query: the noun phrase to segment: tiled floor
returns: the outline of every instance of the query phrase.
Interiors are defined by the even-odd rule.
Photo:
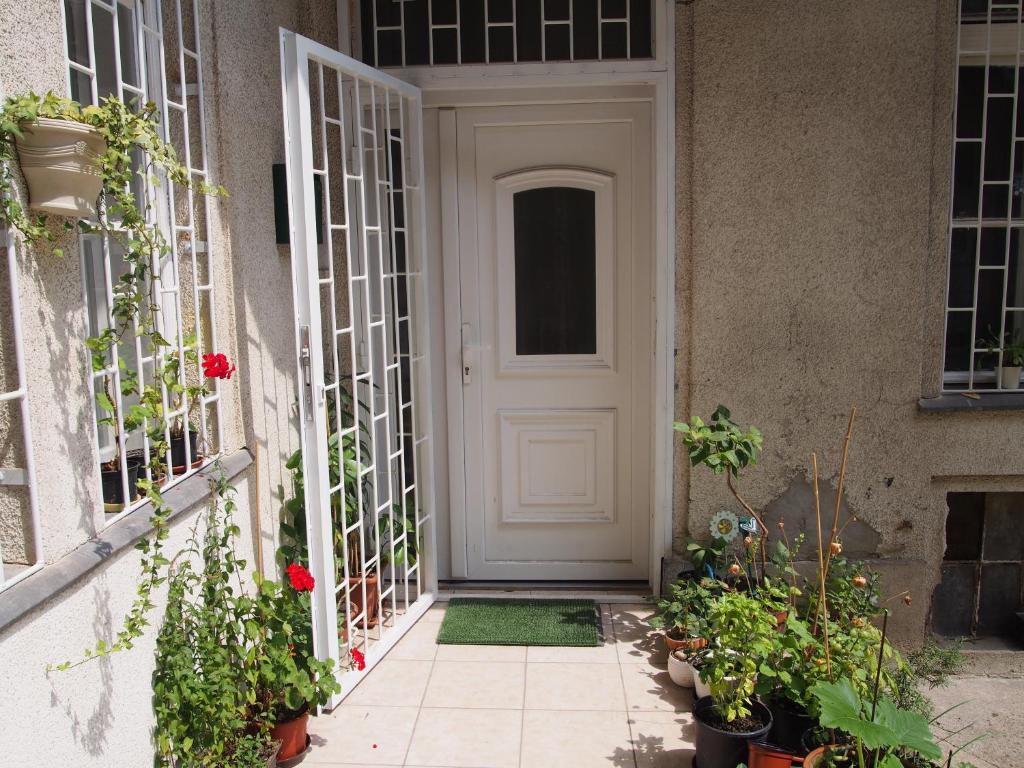
[[[427,613],[334,712],[310,721],[314,747],[302,762],[304,766],[420,766],[434,768],[655,768],[689,768],[693,752],[692,693],[669,682],[664,647],[645,622],[652,609],[642,604],[601,604],[604,645],[587,648],[440,646],[434,641],[447,604],[439,601]]]

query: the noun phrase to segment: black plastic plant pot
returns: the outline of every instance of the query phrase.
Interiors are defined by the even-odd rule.
[[[810,751],[805,749],[801,739],[804,733],[816,725],[816,720],[812,717],[801,707],[785,699],[772,701],[769,706],[772,717],[772,727],[768,738],[769,742],[789,751],[803,755]]]
[[[181,468],[186,468],[185,435],[179,436],[172,436],[170,440],[170,452],[172,467],[176,468],[176,471]],[[189,451],[189,459],[194,463],[199,458],[197,454],[197,443],[198,433],[193,431],[188,431]]]
[[[763,739],[772,727],[772,716],[768,708],[758,701],[752,701],[750,705],[752,717],[765,724],[760,728],[749,732],[734,732],[722,730],[710,724],[717,719],[713,712],[714,703],[712,697],[706,696],[696,701],[693,711],[696,722],[696,737],[695,764],[701,768],[734,768],[739,764],[746,763],[748,755],[748,741]]]
[[[101,465],[102,494],[104,504],[114,506],[124,506],[126,502],[124,498],[121,470],[120,466],[113,469],[108,469]],[[140,470],[143,464],[140,459],[128,457],[126,463],[129,489],[135,490],[137,485]]]

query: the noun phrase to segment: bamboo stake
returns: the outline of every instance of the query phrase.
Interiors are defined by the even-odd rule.
[[[836,500],[830,535],[827,555],[824,566],[826,578],[832,557],[832,545],[836,539],[845,482],[845,477],[852,434],[857,410],[856,406],[852,406],[848,422],[848,426],[844,440],[836,496]]]
[[[817,458],[816,453],[812,453],[812,465],[813,485],[818,538],[819,562],[819,579],[820,589],[818,607],[822,619],[823,639],[827,670],[830,681],[832,676],[831,669],[828,630],[828,620],[826,596],[825,564],[824,556],[819,489],[819,478]]]

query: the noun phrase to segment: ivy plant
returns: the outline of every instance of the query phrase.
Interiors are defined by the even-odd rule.
[[[49,92],[41,96],[33,92],[8,97],[0,108],[0,224],[12,227],[28,245],[55,241],[59,230],[47,216],[27,213],[15,195],[16,140],[24,135],[24,130],[41,117],[86,124],[96,130],[107,144],[97,163],[102,181],[97,220],[77,220],[78,232],[105,236],[122,251],[123,270],[112,286],[111,324],[85,341],[93,371],[102,374],[95,400],[102,415],[97,422],[114,430],[114,456],[109,465],[116,468],[121,460],[121,428],[130,433],[141,429],[150,441],[150,477],[159,478],[168,446],[163,384],[171,343],[161,334],[156,285],[160,265],[172,252],[156,219],[154,195],[147,192],[137,196],[133,183],[139,177],[148,191],[168,183],[206,195],[225,195],[223,188],[194,180],[188,168],[179,161],[173,147],[161,138],[156,104],[125,103],[112,97],[87,106]],[[166,557],[163,552],[169,513],[157,482],[141,479],[136,486],[153,505],[153,534],[136,545],[141,554],[141,573],[134,602],[112,642],[101,640],[84,652],[84,660],[131,648],[147,626],[147,615],[153,608],[152,591],[165,580]],[[145,381],[118,356],[114,376],[114,350],[122,340],[137,338],[154,359],[152,375]],[[61,217],[60,228],[74,230],[74,221]],[[117,403],[132,402],[120,412]],[[58,668],[65,669],[73,665],[64,661]]]

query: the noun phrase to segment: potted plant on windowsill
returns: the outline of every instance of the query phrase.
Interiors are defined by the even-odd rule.
[[[726,592],[712,603],[709,613],[709,623],[717,648],[705,656],[702,675],[710,690],[710,696],[699,699],[694,705],[694,716],[697,724],[696,741],[696,760],[702,768],[733,768],[747,759],[748,742],[767,735],[772,723],[771,715],[766,706],[754,698],[758,670],[762,660],[769,655],[776,632],[775,618],[767,613],[760,602],[745,592]]]
[[[986,353],[995,357],[998,364],[997,371],[997,387],[1002,390],[1016,390],[1020,388],[1022,366],[1024,366],[1024,336],[1018,331],[1006,332],[1002,338],[990,330],[986,337],[979,339],[976,345],[979,352]]]

